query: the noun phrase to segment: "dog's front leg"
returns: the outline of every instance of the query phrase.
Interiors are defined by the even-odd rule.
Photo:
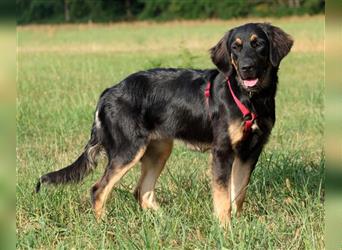
[[[257,144],[252,148],[249,147],[248,141],[240,146],[240,150],[235,154],[230,181],[231,190],[231,197],[230,197],[232,205],[232,210],[233,214],[236,214],[238,218],[242,211],[243,203],[245,199],[248,184],[252,173],[254,169],[260,155],[265,140],[260,140],[258,144]]]
[[[220,144],[222,145],[215,146],[212,151],[213,160],[212,165],[212,186],[213,192],[214,214],[218,219],[221,225],[225,227],[230,224],[231,216],[231,202],[230,197],[231,193],[230,188],[230,179],[233,161],[234,159],[233,151],[229,145]]]
[[[232,205],[232,213],[238,217],[239,217],[242,211],[243,202],[244,202],[246,194],[247,188],[249,182],[250,176],[253,170],[255,165],[254,161],[250,159],[246,160],[242,160],[239,156],[236,156],[233,163],[231,176],[230,183],[230,189],[231,195],[230,197]]]

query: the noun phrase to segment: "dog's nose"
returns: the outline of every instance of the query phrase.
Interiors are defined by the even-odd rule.
[[[241,65],[241,70],[244,72],[250,72],[254,70],[255,69],[255,65],[251,63],[246,63]]]

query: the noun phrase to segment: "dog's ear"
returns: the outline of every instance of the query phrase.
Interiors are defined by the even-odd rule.
[[[223,36],[223,37],[215,46],[210,49],[211,60],[216,66],[225,76],[229,76],[231,74],[232,68],[231,62],[229,49],[227,45],[229,39],[232,32],[232,30],[228,32]]]
[[[293,40],[291,36],[283,31],[283,30],[277,27],[271,25],[267,23],[261,23],[263,24],[259,24],[259,25],[263,30],[268,38],[270,45],[270,59],[271,63],[274,67],[278,67],[282,59],[289,53],[291,48],[293,44]]]

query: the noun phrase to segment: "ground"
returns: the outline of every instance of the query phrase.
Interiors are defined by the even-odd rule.
[[[324,71],[324,16],[274,19],[240,19],[229,21],[185,21],[161,23],[138,22],[101,25],[97,24],[28,26],[18,27],[17,132],[17,184],[16,188],[17,206],[16,212],[17,248],[96,249],[100,248],[131,249],[213,249],[324,249],[324,166],[323,139]],[[113,191],[107,205],[107,215],[102,223],[97,223],[92,213],[89,195],[90,186],[101,176],[105,162],[104,158],[95,172],[80,184],[54,188],[45,186],[39,195],[34,193],[35,182],[41,174],[61,168],[72,162],[82,151],[89,137],[96,102],[103,89],[117,83],[130,73],[155,67],[180,67],[213,68],[207,50],[214,45],[229,28],[251,21],[267,21],[279,26],[294,37],[295,43],[293,50],[282,62],[279,74],[280,80],[276,102],[277,121],[270,140],[260,158],[249,187],[243,217],[233,220],[231,229],[222,230],[212,215],[210,171],[208,165],[208,155],[190,151],[182,143],[177,143],[157,186],[157,196],[162,209],[157,212],[145,212],[139,208],[131,192],[137,182],[139,167],[130,172]]]

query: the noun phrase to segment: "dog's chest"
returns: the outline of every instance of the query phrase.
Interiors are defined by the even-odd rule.
[[[246,131],[244,122],[240,119],[238,119],[228,123],[227,130],[232,146],[234,147],[238,144],[246,140],[247,137],[252,134],[253,135],[259,135],[263,134],[263,132],[260,128],[258,124],[258,120],[256,119],[248,131]]]

